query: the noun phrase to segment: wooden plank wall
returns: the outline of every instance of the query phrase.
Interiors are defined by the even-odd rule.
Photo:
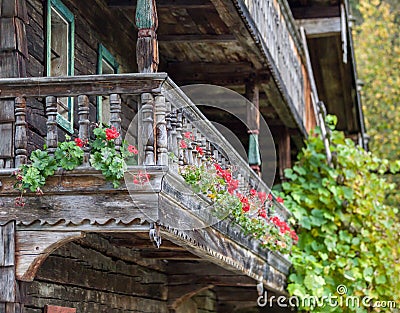
[[[27,43],[25,33],[25,25],[28,19],[25,4],[25,0],[0,0],[0,78],[19,77],[26,77],[26,68],[25,63],[27,56]],[[14,112],[14,105],[13,101],[0,101],[0,168],[13,168],[14,144],[13,146]]]
[[[136,44],[136,31],[132,23],[125,17],[120,15],[118,10],[112,10],[107,7],[104,1],[99,0],[93,1],[89,4],[85,1],[64,0],[63,2],[75,16],[75,59],[74,75],[88,75],[97,73],[98,46],[101,42],[114,56],[120,65],[121,72],[136,72],[135,48]],[[26,0],[29,23],[26,27],[28,50],[28,59],[26,67],[27,76],[45,76],[45,53],[46,27],[44,23],[45,1],[37,0]],[[45,98],[27,99],[28,145],[28,152],[43,147],[46,131]],[[135,97],[122,98],[123,102],[122,127],[125,132],[137,111],[137,101]],[[97,98],[93,96],[90,100],[90,122],[96,122],[97,110],[96,106]],[[79,129],[77,111],[77,99],[74,99],[75,103],[74,123],[75,135]],[[64,140],[66,134],[59,128],[59,140]]]
[[[165,272],[165,263],[161,260],[143,259],[134,250],[122,247],[116,247],[103,237],[95,235],[89,235],[86,239],[66,244],[48,257],[39,270],[36,277],[27,290],[27,301],[25,305],[25,313],[42,313],[44,305],[51,305],[76,308],[79,313],[92,312],[102,312],[113,313],[120,312],[167,313],[167,278]]]

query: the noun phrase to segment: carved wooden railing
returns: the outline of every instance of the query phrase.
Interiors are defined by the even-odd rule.
[[[58,143],[58,133],[60,129],[57,125],[57,98],[66,97],[73,97],[77,99],[78,128],[74,134],[83,140],[90,138],[90,123],[95,121],[89,121],[89,96],[108,96],[110,100],[110,124],[121,132],[121,115],[124,110],[124,104],[120,98],[124,95],[136,95],[139,99],[139,116],[137,133],[139,154],[138,165],[149,167],[154,166],[169,166],[169,171],[178,173],[180,167],[189,164],[198,165],[205,164],[211,156],[223,167],[233,166],[239,182],[239,188],[243,194],[250,189],[254,189],[268,193],[270,189],[250,167],[234,148],[226,141],[218,130],[204,116],[192,102],[168,77],[165,73],[149,74],[92,75],[88,76],[24,78],[14,79],[0,79],[0,99],[15,100],[15,136],[14,141],[15,159],[15,167],[25,163],[28,157],[27,142],[26,104],[30,98],[39,98],[44,100],[47,118],[47,129],[46,144],[49,152],[53,153]],[[185,132],[191,132],[197,140],[189,142],[188,149],[182,149],[179,144]],[[285,219],[290,215],[287,210],[273,199],[274,205],[278,214]],[[89,167],[89,158],[90,152],[88,148],[84,148],[85,153],[83,165]],[[171,153],[177,156],[177,161],[169,157]],[[201,147],[204,153],[198,153],[196,146]],[[118,140],[117,147],[122,143]]]
[[[250,23],[250,27],[270,60],[269,64],[281,90],[288,95],[297,112],[302,120],[305,118],[306,104],[305,93],[308,77],[305,68],[302,43],[296,27],[288,4],[286,0],[236,0],[241,12]]]

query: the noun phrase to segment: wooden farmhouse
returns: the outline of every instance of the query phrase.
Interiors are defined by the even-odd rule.
[[[361,145],[365,144],[363,118],[359,98],[351,32],[348,0],[0,0],[0,313],[79,312],[186,313],[281,312],[279,308],[262,308],[257,306],[257,298],[266,290],[269,296],[287,295],[286,282],[290,267],[287,254],[262,247],[261,241],[248,235],[228,217],[214,223],[212,215],[204,209],[213,201],[195,192],[179,173],[184,166],[206,166],[211,158],[222,168],[234,168],[239,190],[244,194],[252,189],[269,195],[271,185],[284,179],[283,170],[289,167],[312,128],[318,125],[325,131],[324,116],[328,113],[338,116],[338,128]],[[84,140],[82,164],[70,171],[58,169],[37,193],[29,191],[22,195],[13,187],[18,178],[13,175],[20,166],[30,161],[31,152],[46,146],[50,157],[68,137]],[[109,125],[122,135],[115,139],[116,151],[120,151],[125,134],[138,151],[137,165],[128,165],[126,179],[116,187],[89,163],[92,151],[85,140],[92,140],[94,123]],[[268,205],[281,220],[287,220],[291,214],[275,196],[270,197]],[[238,139],[245,153],[239,153],[229,138],[225,137],[224,128]],[[210,85],[233,91],[221,98]],[[136,184],[129,177],[145,177],[144,183]],[[193,134],[194,139],[186,147],[181,142]],[[274,143],[266,146],[261,143],[269,135]],[[200,106],[192,97],[196,93],[199,101],[206,105]],[[235,97],[249,101],[236,102]]]

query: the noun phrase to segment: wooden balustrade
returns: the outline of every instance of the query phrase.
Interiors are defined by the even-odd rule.
[[[169,166],[170,171],[178,173],[180,167],[185,165],[206,166],[212,166],[212,162],[217,162],[224,168],[232,167],[235,178],[239,180],[239,190],[243,193],[247,192],[252,188],[269,193],[269,189],[247,163],[191,101],[166,75],[162,74],[137,74],[78,76],[73,79],[69,77],[55,79],[50,77],[35,78],[36,88],[30,83],[24,79],[0,79],[1,99],[15,99],[15,165],[18,166],[26,162],[27,154],[27,130],[25,118],[26,112],[26,99],[45,96],[47,123],[47,133],[46,144],[50,153],[54,153],[58,143],[58,133],[61,129],[57,126],[57,97],[74,97],[78,104],[78,127],[75,131],[75,135],[85,141],[90,138],[90,123],[95,121],[89,121],[89,95],[98,96],[110,96],[110,124],[121,133],[121,115],[124,110],[124,105],[121,100],[121,95],[126,94],[136,95],[140,97],[138,131],[139,165],[151,166],[156,165]],[[89,157],[90,151],[88,147],[84,147],[84,158],[83,165],[89,166]],[[116,142],[118,150],[121,145],[121,137]],[[90,80],[95,81],[94,85],[86,83]],[[187,144],[186,149],[182,145],[184,140]],[[103,89],[96,89],[99,85],[103,85]],[[174,154],[176,158],[169,158],[170,154]],[[282,206],[281,211],[286,212]],[[200,148],[203,153],[199,153]]]

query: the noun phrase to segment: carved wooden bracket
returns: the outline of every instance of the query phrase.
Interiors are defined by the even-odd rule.
[[[80,232],[62,232],[40,231],[18,230],[16,233],[16,249],[15,253],[16,257],[16,279],[23,281],[33,281],[34,278],[37,271],[46,258],[55,250],[68,242],[84,237],[84,233]]]

